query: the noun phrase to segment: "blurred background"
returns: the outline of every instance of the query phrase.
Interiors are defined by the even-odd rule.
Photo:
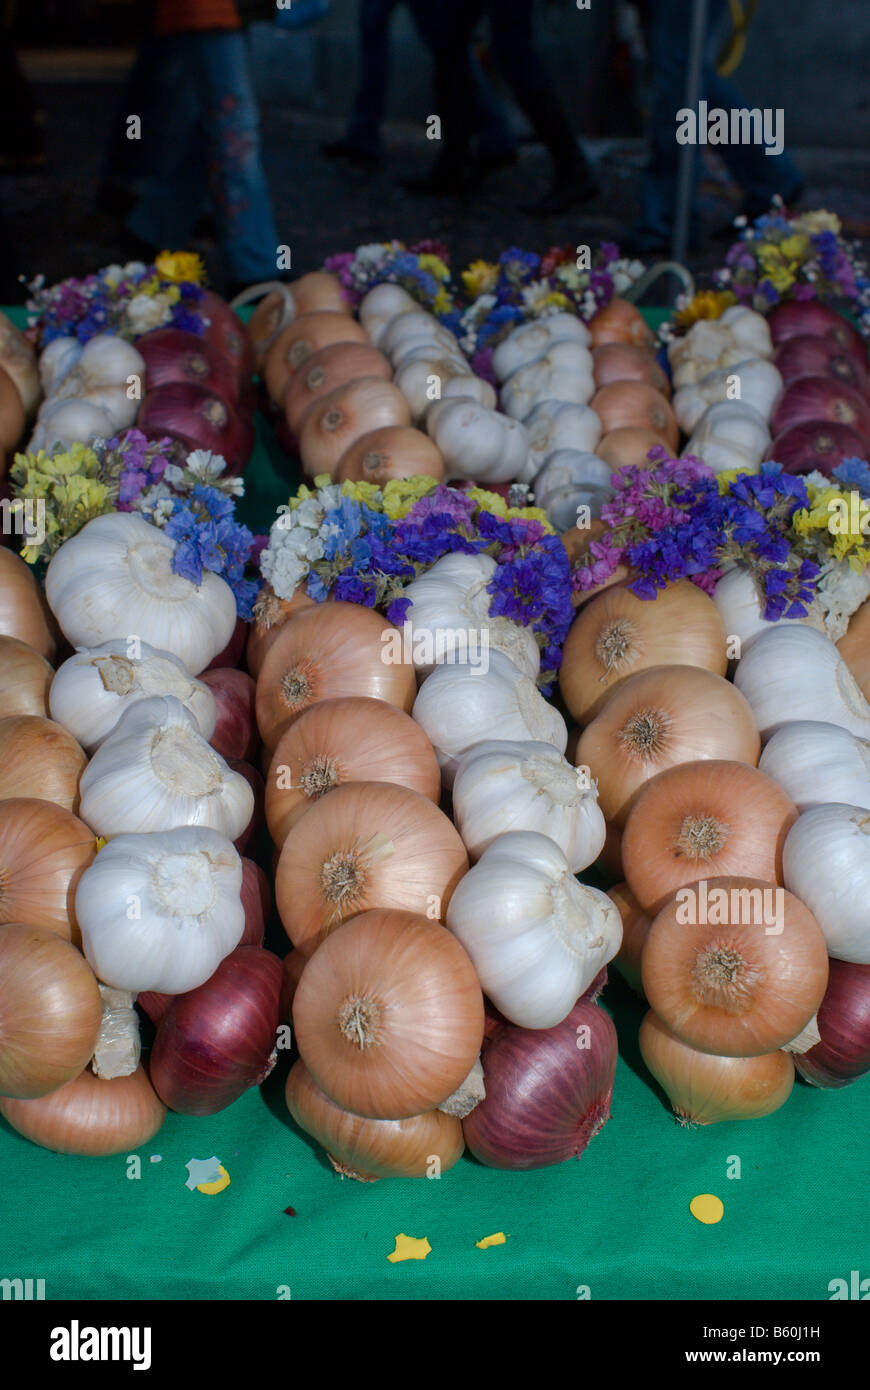
[[[266,1],[239,4],[261,124],[262,162],[271,196],[278,241],[290,247],[294,275],[317,267],[328,254],[389,236],[410,240],[425,236],[447,240],[457,267],[513,244],[542,250],[553,243],[610,240],[623,244],[638,222],[650,105],[656,101],[650,35],[660,1],[595,0],[582,12],[573,0],[540,0],[531,8],[540,63],[595,176],[576,205],[548,210],[545,199],[553,178],[550,162],[499,63],[486,15],[470,37],[474,59],[516,145],[516,156],[460,190],[426,186],[437,145],[426,137],[426,117],[438,111],[432,52],[412,14],[415,6],[381,0],[380,26],[389,23],[390,72],[370,68],[368,101],[384,105],[376,152],[355,149],[349,119],[360,80],[360,6],[367,0],[293,0],[281,10]],[[5,237],[2,298],[11,300],[18,274],[57,280],[136,253],[139,247],[125,224],[146,171],[148,107],[157,85],[147,72],[137,105],[126,87],[137,51],[152,30],[155,6],[135,0],[3,0],[5,91],[0,158],[0,211]],[[762,0],[748,28],[743,59],[732,75],[748,105],[784,108],[786,146],[803,184],[800,205],[838,211],[847,235],[865,239],[870,231],[870,89],[865,68],[870,45],[870,9],[865,0],[831,0],[825,6]],[[723,243],[712,238],[743,207],[742,196],[714,149],[705,150],[698,188],[700,228],[687,258],[695,270],[722,263]],[[205,207],[186,245],[204,255],[216,288],[234,288]],[[127,141],[124,120],[130,113],[143,116],[143,142]],[[731,16],[745,12],[748,0],[730,0]],[[429,14],[438,12],[439,0],[425,0]]]

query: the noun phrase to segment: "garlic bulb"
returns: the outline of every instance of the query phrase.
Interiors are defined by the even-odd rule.
[[[708,406],[722,401],[737,400],[754,407],[766,422],[770,420],[774,404],[783,387],[782,377],[773,363],[761,358],[751,358],[728,367],[714,370],[693,384],[680,387],[673,397],[672,406],[678,422],[685,433],[692,433]]]
[[[33,432],[27,446],[28,452],[36,453],[42,450],[50,452],[58,445],[67,450],[76,442],[89,443],[96,438],[111,438],[114,430],[112,417],[106,410],[91,402],[74,398],[61,400],[51,398],[43,403]]]
[[[759,768],[780,784],[801,812],[821,804],[838,802],[870,810],[870,742],[834,724],[805,720],[784,724],[769,740],[760,759]]]
[[[533,832],[512,832],[497,837],[455,889],[448,906],[446,922],[470,955],[485,993],[508,1020],[523,1028],[548,1029],[560,1023],[621,945],[622,921],[616,905],[602,892],[577,882],[561,849],[551,839]]]
[[[243,868],[241,858],[229,840],[209,828],[188,826],[154,833],[121,835],[104,846],[77,884],[75,906],[85,954],[97,978],[116,989],[179,994],[195,988],[209,979],[223,959],[238,945],[244,932],[245,914],[241,898]]]
[[[870,812],[863,808],[841,803],[815,806],[800,815],[787,835],[783,851],[783,875],[786,888],[800,898],[814,915],[825,937],[829,954],[836,959],[861,964],[870,964],[870,917],[867,906],[870,896]]]
[[[495,393],[490,384],[474,376],[467,364],[451,357],[439,356],[436,349],[420,348],[405,357],[395,373],[394,382],[407,398],[411,409],[412,420],[416,423],[423,419],[435,400],[448,396],[468,396],[480,399],[491,408],[495,403]]]
[[[490,482],[503,482],[515,480],[529,463],[527,435],[519,422],[466,398],[449,398],[435,404],[426,416],[426,429],[443,456],[448,477],[468,478]]]
[[[125,640],[116,638],[90,649],[83,648],[61,665],[54,676],[49,695],[50,717],[68,729],[87,752],[91,753],[115,727],[122,714],[132,705],[151,696],[175,696],[193,714],[200,732],[206,740],[214,733],[217,715],[216,701],[210,687],[190,676],[182,661],[171,653],[158,651],[142,641],[132,645]]]
[[[726,572],[718,582],[712,596],[722,618],[726,634],[739,640],[741,652],[745,652],[753,640],[777,625],[763,618],[760,597],[756,583],[750,571],[741,566],[736,566]],[[802,620],[783,619],[779,622],[791,623]]]
[[[205,570],[200,586],[170,570],[176,543],[162,531],[134,514],[117,512],[98,516],[62,545],[49,562],[45,580],[46,597],[68,641],[75,647],[93,647],[120,636],[137,637],[155,649],[177,655],[195,674],[203,670],[227,646],[236,624],[236,601],[228,584],[217,575]]]
[[[254,810],[253,792],[247,778],[231,770],[200,733],[194,716],[173,696],[143,698],[128,709],[94,755],[81,777],[80,818],[102,837],[149,832],[183,826],[206,826],[234,841],[247,828]]]
[[[754,640],[738,662],[734,682],[751,706],[764,743],[782,726],[792,722],[808,720],[832,723],[863,738],[870,738],[870,707],[833,642],[811,627],[788,622],[776,625]]]
[[[771,439],[765,420],[755,408],[741,401],[724,401],[709,406],[699,420],[687,444],[682,452],[682,457],[693,456],[699,457],[716,473],[735,468],[745,471],[756,471],[770,444]]]
[[[528,437],[532,463],[540,469],[554,451],[567,449],[584,453],[593,453],[602,436],[601,419],[589,406],[552,399],[547,399],[537,404],[524,422]]]
[[[671,342],[668,349],[669,362],[673,370],[673,384],[675,389],[699,380],[714,369],[727,367],[752,357],[768,359],[773,355],[773,346],[768,325],[764,316],[743,306],[733,305],[716,320],[701,320],[695,323],[686,335]]]
[[[64,378],[77,364],[83,352],[83,344],[73,337],[61,337],[54,340],[46,346],[40,355],[38,365],[39,376],[44,395],[48,397],[55,394]]]
[[[588,348],[576,341],[565,340],[552,344],[546,354],[518,369],[501,386],[501,405],[504,412],[515,419],[525,420],[536,406],[545,400],[556,400],[582,405],[587,405],[595,393],[592,356]]]
[[[441,325],[435,316],[422,309],[416,308],[393,317],[387,326],[377,346],[397,365],[403,353],[410,349],[410,345],[443,348],[446,353],[458,351],[458,341],[452,333]]]
[[[438,665],[459,660],[470,651],[496,650],[508,656],[520,671],[534,680],[540,671],[540,650],[531,630],[503,616],[490,617],[491,596],[486,590],[498,566],[489,555],[454,552],[443,556],[418,578],[404,587],[403,597],[411,599],[411,608],[407,611],[405,631],[416,670],[428,674]]]
[[[486,739],[497,729],[508,741],[544,741],[564,753],[567,743],[567,728],[561,715],[540,693],[532,680],[524,674],[501,651],[481,651],[478,660],[438,666],[420,687],[412,712],[434,746],[445,786],[452,786],[460,756],[474,744]]]
[[[360,303],[358,316],[360,323],[372,344],[379,348],[387,327],[392,319],[403,313],[416,311],[418,305],[412,296],[398,285],[387,282],[383,282],[367,292]]]
[[[116,432],[134,424],[142,395],[145,372],[145,360],[132,344],[115,335],[101,334],[93,337],[87,342],[78,360],[56,385],[53,400],[74,399],[88,401],[107,412]],[[130,391],[131,378],[138,383],[139,390]]]
[[[549,837],[561,849],[573,874],[579,873],[597,859],[605,843],[606,829],[595,787],[550,744],[535,741],[519,742],[489,740],[473,745],[460,759],[453,789],[454,820],[471,859],[476,861],[498,836],[515,831],[533,831]]]
[[[546,509],[554,495],[567,488],[604,488],[611,489],[612,471],[607,463],[590,452],[582,452],[567,448],[560,448],[551,453],[533,481],[533,489],[536,506]]]
[[[497,380],[504,381],[514,372],[543,356],[556,342],[573,341],[585,347],[589,346],[591,339],[589,331],[581,319],[572,314],[559,313],[547,317],[530,321],[515,328],[494,350],[492,364]]]

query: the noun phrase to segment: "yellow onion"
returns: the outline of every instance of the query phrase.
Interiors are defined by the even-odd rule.
[[[636,993],[642,994],[641,962],[643,947],[653,919],[641,908],[626,882],[616,884],[608,890],[607,896],[613,901],[620,913],[623,928],[622,943],[613,963],[625,980]]]
[[[639,1037],[640,1050],[647,1067],[665,1092],[680,1123],[689,1128],[723,1121],[759,1118],[774,1112],[788,1100],[794,1085],[795,1069],[791,1055],[781,1050],[750,1057],[720,1056],[699,1052],[679,1040],[651,1009],[642,1021]]]
[[[25,412],[19,389],[7,371],[0,364],[0,447],[5,451],[13,451],[21,439],[26,420]]]
[[[0,719],[21,714],[49,716],[48,693],[54,674],[53,668],[41,653],[14,637],[0,635]]]
[[[12,798],[0,801],[0,923],[22,921],[36,928],[52,931],[79,944],[80,940],[74,913],[75,890],[82,873],[95,860],[96,840],[90,828],[68,811],[50,802],[33,798]]]
[[[654,334],[645,321],[642,314],[632,302],[615,296],[594,314],[588,325],[593,349],[607,343],[632,343],[650,350],[654,344]]]
[[[291,282],[288,287],[292,295],[297,315],[301,316],[314,312],[331,311],[350,315],[351,310],[338,277],[330,271],[314,271],[306,274]]]
[[[18,923],[0,925],[0,1095],[26,1100],[46,1095],[71,1080],[86,1066],[95,1049],[102,1016],[102,1002],[96,978],[79,950],[57,934]]]
[[[86,1156],[102,1156],[130,1153],[146,1143],[161,1129],[166,1111],[141,1064],[132,1074],[111,1079],[97,1078],[89,1068],[49,1095],[38,1099],[24,1100],[0,1098],[0,1113],[15,1130],[29,1140],[53,1152]]]
[[[661,393],[666,399],[670,399],[671,389],[668,377],[650,350],[631,343],[610,342],[601,344],[593,350],[593,373],[596,387],[600,388],[617,381],[640,381],[649,384]]]
[[[634,380],[618,380],[599,388],[589,405],[599,417],[602,425],[602,434],[606,436],[613,431],[624,428],[639,428],[651,430],[662,436],[670,449],[676,450],[680,436],[679,427],[670,404],[662,393],[646,382]]]
[[[335,477],[340,460],[350,445],[369,432],[388,426],[410,426],[411,414],[408,400],[396,385],[379,377],[363,377],[339,387],[314,403],[306,415],[299,438],[299,454],[307,477],[312,478],[325,474]]]
[[[349,382],[364,377],[378,377],[389,381],[393,374],[391,365],[385,356],[370,344],[361,342],[336,342],[314,353],[293,374],[285,389],[282,402],[288,427],[295,434],[299,433],[307,411],[317,400]]]
[[[358,323],[346,313],[327,310],[301,314],[290,322],[281,332],[270,347],[265,359],[264,378],[270,400],[277,406],[282,405],[292,374],[314,354],[331,344],[354,342],[364,344],[368,343],[365,333]]]
[[[29,566],[11,550],[0,546],[0,634],[15,637],[29,645],[47,659],[51,661],[55,652],[53,621],[41,591]]]
[[[648,467],[648,451],[655,447],[663,447],[668,451],[668,441],[654,430],[644,426],[622,426],[611,430],[603,436],[596,448],[596,454],[607,463],[613,471],[629,466],[640,468]]]
[[[400,479],[423,475],[442,481],[445,473],[443,457],[432,439],[421,431],[410,427],[397,425],[370,431],[356,440],[340,458],[336,473],[336,481],[366,481],[382,487],[393,478]]]
[[[79,780],[87,762],[86,756],[74,738],[58,723],[38,715],[17,715],[0,720],[0,800],[16,797],[31,797],[55,803],[70,811],[76,811],[79,801]]]
[[[870,699],[870,600],[866,600],[857,610],[850,619],[846,633],[836,644],[839,652],[860,687],[865,699]]]
[[[267,652],[274,642],[280,630],[290,617],[303,608],[315,606],[315,601],[308,596],[303,585],[297,588],[290,599],[278,599],[270,585],[265,583],[254,606],[253,619],[248,634],[245,652],[245,662],[252,677],[256,681]]]

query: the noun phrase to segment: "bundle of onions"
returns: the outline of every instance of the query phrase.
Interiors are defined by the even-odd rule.
[[[860,688],[866,700],[870,700],[870,599],[858,608],[851,618],[846,632],[837,643],[838,650]]]
[[[865,368],[857,357],[844,350],[834,339],[810,334],[798,334],[782,341],[774,354],[774,363],[786,383],[807,376],[826,377],[839,384],[849,386],[866,396],[870,390],[870,379]]]
[[[236,368],[232,362],[213,347],[201,335],[173,328],[158,328],[138,337],[136,346],[146,364],[146,391],[172,383],[185,382],[201,386],[220,397],[233,407],[237,406],[240,395],[240,383]]]
[[[623,467],[646,467],[649,450],[655,447],[668,448],[668,444],[664,437],[652,429],[635,426],[624,426],[610,431],[602,437],[596,449],[597,456],[607,462],[613,471]]]
[[[771,433],[776,436],[796,425],[808,422],[819,424],[835,423],[846,426],[867,438],[870,433],[870,405],[860,392],[848,384],[836,382],[825,376],[803,376],[787,384],[777,399],[770,422]]]
[[[287,835],[280,855],[276,877],[276,905],[283,924],[295,947],[310,956],[329,933],[350,917],[373,908],[393,909],[442,918],[455,886],[468,868],[468,858],[458,833],[446,815],[424,797],[408,789],[387,783],[348,783],[311,807]]]
[[[692,890],[682,890],[658,913],[647,935],[642,957],[642,979],[645,996],[660,1019],[682,1042],[699,1051],[727,1057],[754,1057],[769,1053],[797,1039],[816,1014],[828,982],[828,959],[824,936],[812,913],[793,894],[758,879],[745,876],[714,877]]]
[[[7,923],[0,930],[0,1095],[26,1100],[51,1093],[77,1075],[87,1064],[94,1051],[102,1018],[102,1003],[96,979],[80,951],[57,934],[18,923]]]
[[[159,1021],[150,1061],[150,1079],[158,1095],[170,1109],[189,1115],[215,1114],[233,1102],[250,1086],[259,1085],[270,1073],[276,1061],[276,1034],[283,977],[281,962],[272,953],[255,946],[241,945],[223,959],[213,975],[198,988],[174,997]]]
[[[758,769],[739,762],[711,759],[682,764],[660,772],[640,789],[627,818],[622,841],[622,855],[626,880],[643,909],[655,912],[682,886],[717,876],[739,875],[782,884],[782,855],[785,839],[799,812],[780,785]]]
[[[331,1100],[352,1113],[375,1119],[404,1119],[438,1106],[456,1091],[468,1075],[481,1049],[484,1017],[483,996],[473,964],[457,938],[439,923],[409,912],[376,909],[365,912],[336,929],[315,952],[304,969],[293,1002],[293,1019],[300,1053],[314,1081]]]
[[[0,364],[0,448],[6,451],[14,450],[21,438],[26,422],[26,417],[20,393],[15,383]]]
[[[357,321],[345,312],[330,310],[301,313],[283,329],[270,348],[265,360],[264,377],[270,399],[276,406],[281,406],[293,374],[315,354],[332,345],[353,343],[369,345],[365,333]]]
[[[350,315],[350,306],[345,296],[341,283],[335,274],[325,271],[314,271],[306,274],[291,282],[289,289],[292,295],[297,315],[301,316],[316,312],[331,311]]]
[[[167,437],[181,441],[188,451],[203,449],[223,457],[227,463],[226,476],[241,474],[250,459],[254,444],[254,429],[252,421],[232,408],[221,396],[206,387],[187,382],[173,382],[149,391],[142,402],[136,426],[151,439]]]
[[[767,317],[771,338],[776,347],[791,337],[808,334],[830,338],[866,368],[868,361],[867,347],[859,332],[844,316],[818,299],[805,301],[786,300],[775,306]]]
[[[607,821],[623,826],[633,800],[640,787],[664,769],[704,759],[731,760],[756,766],[762,748],[751,706],[742,694],[724,678],[700,667],[664,666],[650,668],[626,679],[584,731],[578,745],[576,764],[588,767],[597,783],[599,804]]]
[[[349,382],[365,377],[390,380],[393,374],[391,365],[385,356],[369,344],[360,342],[337,342],[317,351],[284,383],[282,400],[275,402],[283,405],[288,429],[298,435],[308,409],[319,399]]]
[[[608,342],[593,349],[593,373],[596,387],[601,388],[620,381],[634,381],[646,383],[662,394],[666,399],[670,399],[671,391],[670,381],[654,355],[648,350],[632,343],[618,342]]]
[[[381,700],[410,713],[417,689],[414,668],[410,659],[389,661],[388,636],[397,631],[386,619],[366,607],[350,603],[334,602],[300,610],[281,630],[266,655],[257,680],[256,709],[258,727],[266,747],[273,750],[283,732],[305,709],[321,700],[350,696],[366,696]]]
[[[433,1172],[433,1159],[438,1161],[438,1171],[442,1174],[455,1165],[464,1151],[462,1127],[458,1119],[437,1110],[399,1120],[383,1120],[364,1118],[343,1110],[321,1093],[301,1060],[295,1063],[287,1079],[286,1103],[295,1122],[322,1145],[336,1170],[343,1175],[363,1182],[392,1177],[425,1177]]]
[[[228,303],[212,291],[204,291],[198,303],[198,311],[207,321],[204,336],[205,341],[232,364],[241,383],[249,381],[254,372],[255,364],[254,350],[245,324],[230,307]]]
[[[599,713],[617,686],[639,671],[653,666],[678,665],[701,667],[723,676],[727,669],[726,636],[723,623],[713,600],[688,580],[681,580],[662,589],[653,601],[638,598],[625,587],[613,586],[580,609],[565,641],[559,687],[572,716],[583,726]]]
[[[95,1157],[131,1153],[152,1139],[162,1126],[167,1111],[153,1089],[143,1068],[140,1064],[132,1074],[111,1079],[99,1079],[89,1068],[49,1095],[36,1099],[24,1100],[0,1098],[0,1113],[15,1130],[27,1139],[53,1152]]]
[[[848,425],[813,420],[794,424],[775,436],[767,452],[766,458],[780,463],[787,473],[804,473],[818,470],[828,476],[848,457],[861,457],[869,448],[864,436]]]
[[[267,652],[274,642],[283,626],[293,614],[301,609],[315,606],[315,601],[308,596],[303,587],[296,588],[291,599],[282,599],[277,597],[268,582],[263,587],[254,607],[253,621],[248,632],[245,654],[245,660],[249,672],[256,681]]]
[[[306,475],[311,478],[324,474],[335,477],[340,459],[347,449],[362,436],[374,430],[390,426],[409,426],[411,422],[410,407],[406,397],[394,384],[379,377],[364,377],[339,387],[314,403],[306,414],[299,440],[299,453]]]
[[[870,1071],[870,965],[830,959],[828,985],[817,1015],[817,1027],[821,1040],[806,1052],[795,1056],[795,1065],[804,1079],[816,1086],[827,1089],[841,1088]]]
[[[266,784],[266,818],[272,839],[279,848],[294,825],[323,795],[348,782],[386,782],[408,787],[437,804],[440,798],[441,780],[436,754],[422,729],[410,716],[381,700],[363,697],[323,700],[312,706],[282,734],[274,752]]]
[[[668,446],[675,450],[679,442],[679,427],[668,400],[653,386],[638,380],[617,380],[599,389],[590,403],[591,409],[600,417],[603,437],[621,428],[640,428],[650,430],[662,436]]]
[[[31,647],[48,660],[53,658],[56,646],[51,617],[40,589],[29,566],[11,550],[0,546],[0,634],[17,638]]]
[[[15,797],[33,797],[75,811],[79,802],[79,780],[87,762],[86,756],[74,738],[60,724],[38,715],[17,715],[0,720],[0,800]]]
[[[0,923],[19,921],[79,941],[74,912],[75,889],[82,872],[93,862],[96,852],[96,842],[92,831],[70,812],[48,801],[14,797],[0,801]]]
[[[561,1023],[549,1029],[529,1030],[506,1024],[494,1030],[486,1041],[482,1055],[486,1096],[462,1122],[466,1144],[475,1157],[486,1166],[500,1169],[529,1170],[557,1164],[580,1154],[609,1118],[617,1055],[617,1033],[608,1015],[585,995]]]
[[[419,430],[404,426],[388,426],[365,433],[351,445],[340,458],[336,472],[336,481],[367,481],[381,487],[394,478],[407,478],[423,474],[442,482],[445,472],[444,461],[439,449],[428,435]]]
[[[18,638],[0,635],[0,719],[19,714],[48,716],[48,692],[55,672],[44,656]]]
[[[623,928],[622,943],[613,963],[633,990],[642,996],[641,959],[644,944],[653,919],[642,908],[626,882],[616,884],[608,890],[608,896],[615,904],[620,913]]]
[[[629,343],[652,351],[654,344],[654,335],[638,309],[629,301],[615,296],[609,303],[597,311],[589,323],[592,349],[608,343]]]
[[[642,1021],[639,1037],[640,1050],[647,1067],[666,1094],[681,1125],[688,1128],[724,1121],[758,1118],[770,1114],[784,1105],[793,1090],[795,1065],[790,1054],[781,1050],[755,1056],[719,1056],[698,1051],[683,1042],[650,1010]]]

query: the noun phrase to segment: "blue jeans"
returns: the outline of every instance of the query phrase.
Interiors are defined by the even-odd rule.
[[[652,76],[651,108],[649,121],[650,159],[642,182],[642,212],[638,233],[644,239],[669,241],[672,233],[681,146],[676,143],[676,114],[684,106],[692,6],[690,0],[651,0],[648,38]],[[715,146],[746,199],[767,204],[775,193],[787,193],[801,182],[799,173],[787,154],[768,156],[760,144]],[[710,107],[741,108],[747,103],[733,83],[717,74],[714,67],[721,27],[727,13],[727,0],[710,0],[704,64],[702,71],[700,96]],[[694,191],[689,239],[699,240],[699,216]],[[697,184],[701,166],[700,146],[693,148],[693,190]]]
[[[159,99],[153,109],[161,114],[161,130],[154,161],[153,178],[126,223],[133,233],[153,245],[170,249],[185,244],[204,206],[210,203],[216,217],[219,245],[231,280],[250,282],[275,276],[278,240],[261,155],[258,111],[249,72],[246,43],[242,32],[208,31],[164,37],[157,41],[160,58]]]

